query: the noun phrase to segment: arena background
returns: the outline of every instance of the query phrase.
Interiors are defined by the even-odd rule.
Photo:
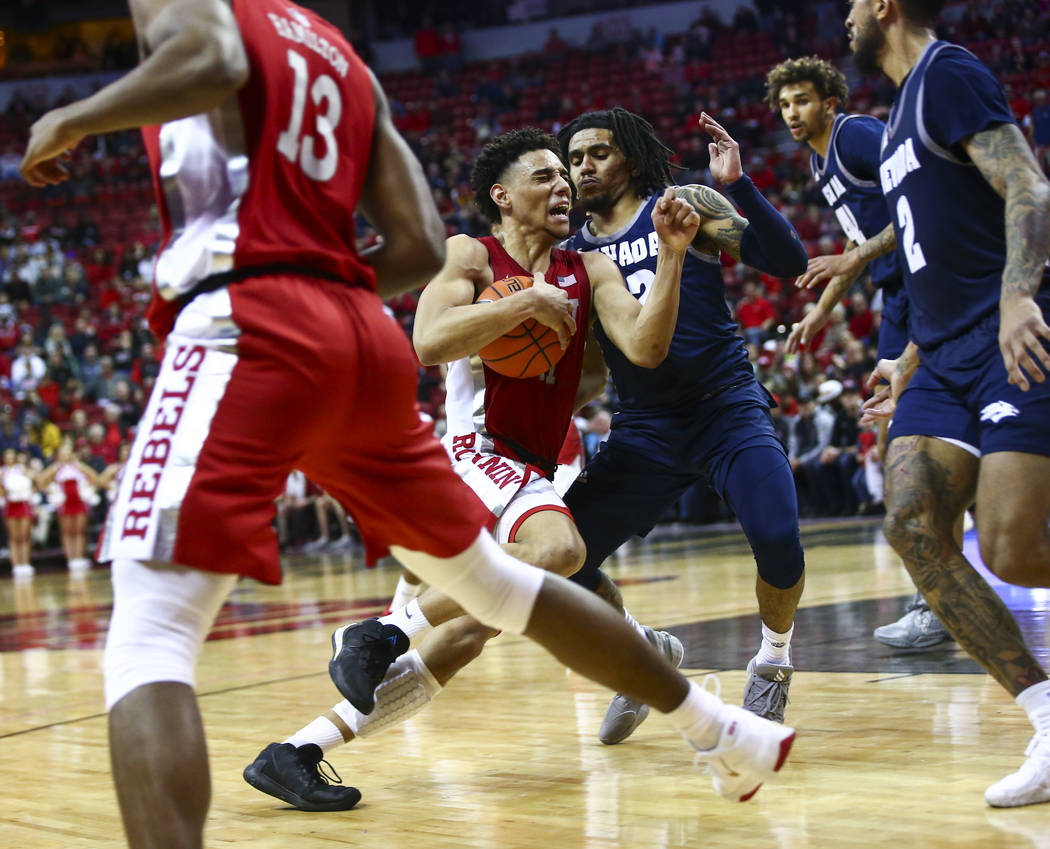
[[[699,110],[712,112],[740,143],[746,172],[797,228],[811,256],[841,250],[844,237],[809,178],[808,149],[795,144],[764,100],[764,74],[781,59],[814,53],[838,63],[851,83],[850,110],[884,117],[894,92],[888,80],[859,78],[846,51],[845,3],[745,0],[664,3],[576,0],[451,0],[447,2],[315,0],[305,3],[338,24],[381,77],[401,130],[422,162],[448,233],[487,231],[470,198],[468,179],[472,158],[491,135],[528,124],[554,130],[580,111],[619,104],[647,117],[674,151],[679,183],[709,183],[706,139],[696,130]],[[159,232],[146,156],[137,132],[110,134],[82,144],[71,163],[72,180],[42,191],[30,189],[16,171],[30,123],[46,109],[89,93],[135,65],[133,34],[124,3],[16,0],[0,11],[0,449],[15,447],[47,464],[62,436],[71,437],[81,458],[101,471],[130,438],[158,370],[158,353],[143,319]],[[778,398],[777,425],[795,461],[812,451],[810,415],[833,415],[838,436],[857,446],[857,461],[831,500],[810,493],[803,463],[798,473],[802,510],[808,517],[878,512],[881,507],[870,476],[879,472],[870,451],[873,435],[853,426],[857,390],[874,364],[879,306],[868,280],[860,279],[827,328],[802,356],[786,356],[782,346],[791,325],[818,294],[744,268],[723,257],[727,293],[760,381]],[[1050,86],[1050,2],[948,3],[939,33],[977,53],[1002,80],[1016,114],[1035,145],[1035,128],[1050,125],[1045,100],[1037,107],[1035,92]],[[710,491],[690,491],[666,520],[704,524],[732,518]],[[601,440],[617,401],[612,391],[578,418],[588,452]],[[436,368],[420,368],[419,402],[442,427],[443,386]],[[319,532],[307,490],[285,542],[291,548],[317,541]],[[37,525],[36,552],[44,560],[58,552],[54,522]],[[406,333],[411,333],[416,294],[389,303]],[[362,218],[357,237],[366,246],[376,237]],[[96,524],[107,506],[104,493],[93,511]]]

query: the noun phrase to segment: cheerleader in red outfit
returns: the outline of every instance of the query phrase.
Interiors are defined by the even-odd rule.
[[[54,462],[40,474],[36,485],[44,491],[54,482],[61,491],[63,499],[57,510],[62,545],[70,571],[81,572],[90,568],[90,561],[85,557],[87,520],[89,509],[88,501],[92,498],[99,484],[96,472],[76,458],[72,442],[64,440],[57,451]]]
[[[34,569],[31,563],[31,535],[33,484],[29,471],[19,462],[15,449],[6,449],[3,454],[3,465],[0,469],[0,487],[4,500],[4,517],[7,533],[9,553],[14,577],[20,579],[32,577]]]

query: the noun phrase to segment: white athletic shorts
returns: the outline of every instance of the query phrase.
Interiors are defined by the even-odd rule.
[[[442,442],[451,459],[454,471],[466,482],[497,520],[493,533],[499,544],[514,542],[517,531],[525,520],[536,513],[547,510],[563,513],[571,518],[571,514],[551,481],[544,477],[533,467],[494,452],[492,440],[483,434],[473,432],[465,434],[446,434]]]

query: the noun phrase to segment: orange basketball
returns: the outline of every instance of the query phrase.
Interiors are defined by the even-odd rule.
[[[479,351],[480,357],[487,366],[500,374],[515,378],[531,378],[547,372],[560,360],[564,352],[559,345],[557,332],[533,319],[527,319],[506,334],[489,343]],[[479,294],[476,303],[495,301],[530,288],[533,284],[532,278],[527,276],[513,276],[496,281]]]

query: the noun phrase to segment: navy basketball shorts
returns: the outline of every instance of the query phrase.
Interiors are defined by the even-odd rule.
[[[1009,383],[998,342],[998,312],[993,312],[968,333],[944,343],[933,351],[920,353],[920,364],[899,401],[890,430],[890,439],[910,435],[935,437],[953,442],[976,456],[997,452],[1008,451],[1050,456],[1050,379],[1040,384],[1030,380],[1030,390],[1024,391]]]
[[[564,497],[588,549],[588,563],[599,564],[628,538],[646,535],[672,505],[696,482],[705,478],[724,499],[732,461],[741,450],[761,444],[784,453],[770,417],[768,395],[753,381],[744,386],[731,389],[677,417],[616,415],[612,433]]]

